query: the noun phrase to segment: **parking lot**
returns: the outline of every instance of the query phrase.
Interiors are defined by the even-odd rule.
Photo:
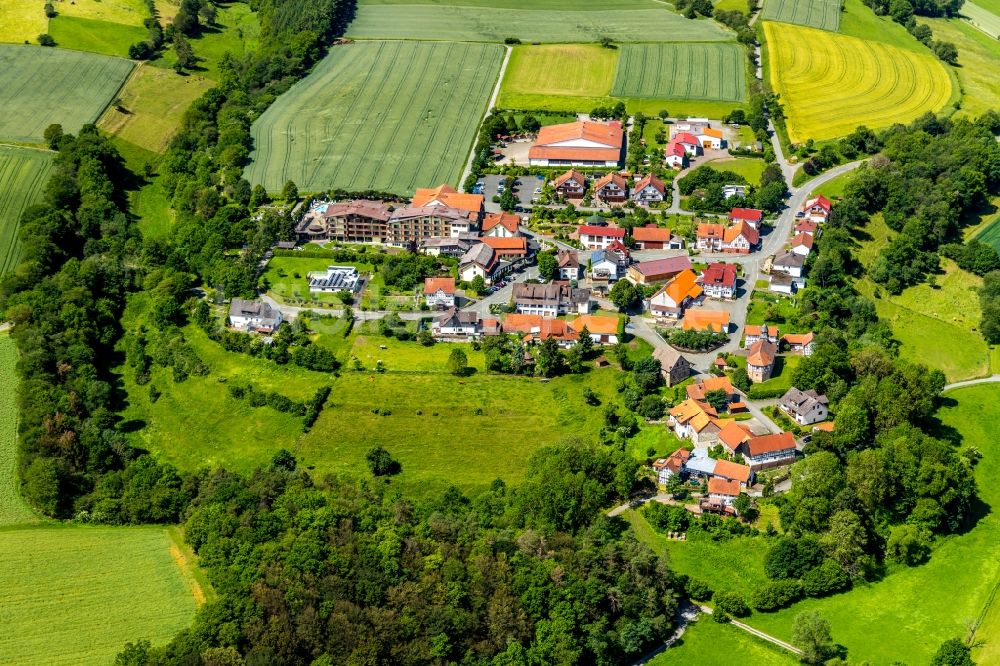
[[[536,196],[535,191],[540,191],[544,182],[543,176],[522,176],[515,180],[521,184],[515,186],[515,193],[518,199],[518,206],[526,211],[533,206],[531,199]],[[506,180],[506,176],[487,174],[479,181],[482,185],[482,191],[479,191],[478,183],[475,192],[485,195],[485,204],[487,212],[500,212],[500,206],[492,201],[493,197],[500,194],[500,187]]]

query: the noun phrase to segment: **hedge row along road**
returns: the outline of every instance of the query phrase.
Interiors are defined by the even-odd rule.
[[[841,0],[765,0],[761,18],[768,20],[778,21],[837,32],[840,25]]]
[[[780,94],[786,116],[790,141],[798,143],[810,138],[818,141],[847,135],[861,124],[875,129],[910,122],[926,112],[934,112],[945,106],[951,97],[952,85],[945,67],[929,53],[905,50],[879,43],[783,23],[764,22],[764,27],[770,50],[770,78],[774,90]]]
[[[33,149],[0,145],[0,277],[13,270],[17,264],[19,252],[19,244],[17,238],[18,222],[25,208],[38,200],[51,169],[51,153]]]
[[[409,195],[415,187],[456,182],[498,77],[505,50],[500,45],[426,42],[362,42],[335,47],[310,75],[279,98],[252,126],[255,148],[246,176],[250,182],[263,184],[269,191],[277,191],[290,178],[305,192],[339,188],[357,191],[371,189]]]
[[[675,98],[741,102],[745,100],[747,84],[746,57],[742,46],[734,43],[698,43],[694,44],[629,44],[622,46],[612,93],[614,97],[668,99]]]
[[[76,133],[83,124],[94,122],[114,98],[133,68],[133,63],[126,59],[44,47],[8,45],[0,45],[0,126],[0,140],[34,143],[42,143],[44,128],[53,123],[60,123],[67,133]]]

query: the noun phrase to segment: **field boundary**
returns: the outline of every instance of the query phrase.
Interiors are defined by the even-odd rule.
[[[496,82],[493,89],[491,96],[487,103],[476,132],[472,139],[469,150],[469,155],[456,187],[461,188],[471,172],[473,162],[475,158],[475,148],[478,141],[480,131],[487,118],[491,116],[496,104],[511,56],[514,48],[510,45],[504,45],[505,49],[505,53]]]

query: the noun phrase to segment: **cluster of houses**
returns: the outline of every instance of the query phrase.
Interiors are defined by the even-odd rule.
[[[792,237],[786,249],[776,255],[771,263],[770,290],[778,293],[791,294],[805,286],[804,268],[809,255],[812,251],[821,231],[819,226],[828,220],[832,207],[832,202],[824,196],[820,195],[808,200],[797,214]]]
[[[436,340],[463,342],[503,333],[519,335],[525,344],[539,343],[549,339],[555,340],[560,347],[568,348],[578,343],[584,334],[588,335],[592,342],[599,345],[613,345],[618,343],[619,318],[615,317],[586,314],[572,319],[562,319],[533,314],[511,313],[505,315],[502,320],[495,317],[484,317],[473,311],[460,311],[452,308],[433,321],[431,331]]]
[[[725,253],[748,254],[760,248],[760,229],[763,219],[763,211],[755,209],[733,208],[728,218],[729,224],[715,223],[702,223],[698,225],[696,233],[696,248],[701,251],[711,253]]]
[[[669,196],[666,184],[659,178],[652,174],[630,177],[621,173],[609,173],[594,180],[591,184],[591,194],[595,202],[608,205],[620,205],[630,200],[639,205],[648,206],[664,202]],[[585,198],[588,188],[588,177],[576,169],[570,169],[554,179],[551,183],[556,193],[567,200],[575,201]]]
[[[718,150],[727,146],[723,133],[720,129],[712,128],[708,119],[700,118],[691,118],[686,121],[677,123],[671,126],[670,139],[665,150],[665,163],[677,170],[683,169],[687,164],[687,160],[703,153],[705,149],[713,149]]]

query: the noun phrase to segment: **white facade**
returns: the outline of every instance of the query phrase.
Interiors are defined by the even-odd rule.
[[[743,185],[725,185],[723,188],[723,195],[725,199],[728,199],[735,196],[745,197],[747,192],[747,187]]]
[[[446,307],[450,308],[455,306],[455,297],[454,293],[446,293],[443,289],[439,289],[435,292],[424,296],[429,307]]]
[[[607,248],[613,241],[622,241],[625,235],[618,236],[604,235],[596,233],[580,233],[580,241],[588,250],[598,250]]]
[[[461,267],[459,272],[461,280],[466,282],[470,282],[477,276],[481,276],[488,283],[490,280],[491,276],[482,265],[474,263],[470,263]]]
[[[712,149],[721,149],[723,142],[721,138],[712,136],[707,134],[698,134],[697,137],[703,147],[708,147]]]

